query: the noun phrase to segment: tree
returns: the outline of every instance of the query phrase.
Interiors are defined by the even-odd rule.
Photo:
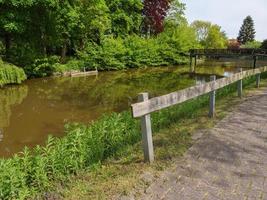
[[[197,33],[197,37],[199,42],[204,41],[206,40],[210,29],[212,25],[211,22],[205,21],[198,20],[194,21],[191,25],[196,31]]]
[[[165,19],[165,26],[166,24],[166,23],[170,23],[177,27],[177,26],[181,25],[186,24],[188,23],[184,12],[186,8],[184,3],[183,3],[178,0],[172,0],[170,4],[170,6],[167,15]]]
[[[205,48],[217,49],[224,48],[227,46],[227,38],[225,32],[221,31],[221,27],[217,25],[212,25],[210,29],[209,30],[205,43]]]
[[[144,0],[144,7],[143,11],[144,17],[144,32],[149,33],[158,34],[164,31],[164,20],[167,15],[168,11],[168,10],[170,7],[170,0]]]
[[[201,21],[197,20],[199,21],[194,21],[191,25],[191,26],[196,32],[198,41],[203,48],[225,48],[227,45],[227,39],[226,35],[224,31],[222,31],[220,26],[216,24],[212,24],[211,22],[205,21]]]
[[[263,49],[267,49],[267,39],[263,41],[261,45],[262,50]]]
[[[28,8],[32,6],[33,2],[28,0],[15,0],[11,1],[0,1],[0,37],[3,38],[3,42],[5,47],[5,53],[6,57],[9,57],[10,51],[12,44],[12,40],[25,32],[27,24],[28,19],[29,21],[29,16],[27,10]]]
[[[238,43],[237,39],[229,39],[228,41],[227,48],[230,49],[240,49],[240,45],[241,46],[239,42]]]
[[[143,5],[142,1],[138,0],[105,0],[108,7],[110,11],[110,17],[112,25],[111,26],[111,31],[113,35],[117,36],[121,36],[125,37],[126,35],[133,34],[137,34],[139,33],[139,29],[142,19],[142,13]]]
[[[239,32],[239,35],[237,39],[241,44],[247,44],[245,43],[250,42],[254,41],[256,32],[254,26],[254,22],[251,16],[247,16],[244,20]]]

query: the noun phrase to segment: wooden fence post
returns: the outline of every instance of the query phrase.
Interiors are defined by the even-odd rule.
[[[242,79],[238,81],[238,97],[242,98],[243,86],[243,80]],[[242,71],[242,67],[241,69],[240,67],[239,72],[242,73],[243,69]]]
[[[141,117],[141,125],[142,137],[144,154],[145,162],[147,162],[151,163],[154,161],[154,157],[153,140],[152,136],[151,119],[150,114],[148,114],[146,115]],[[138,101],[141,102],[143,102],[149,100],[149,94],[147,93],[140,93],[138,97]]]
[[[254,62],[253,63],[253,68],[256,69],[257,63],[257,56],[254,55],[253,58]]]
[[[256,87],[259,88],[260,87],[261,75],[262,74],[257,74],[256,77]]]
[[[210,103],[209,112],[209,116],[210,118],[214,118],[215,116],[215,110],[216,94],[216,90],[212,91],[210,93]],[[216,81],[216,77],[217,76],[213,75],[210,77],[210,81],[216,82],[214,81]]]

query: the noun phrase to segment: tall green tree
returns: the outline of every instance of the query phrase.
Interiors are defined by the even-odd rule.
[[[211,22],[205,21],[197,20],[195,21],[190,25],[195,29],[195,30],[197,33],[197,38],[199,42],[204,41],[207,39],[209,31],[212,25]]]
[[[254,25],[254,22],[251,16],[247,16],[244,20],[239,32],[239,34],[237,38],[238,41],[242,44],[246,44],[247,42],[251,42],[255,40],[255,35],[256,33]]]
[[[222,31],[220,26],[216,24],[212,24],[212,23],[207,21],[203,21],[197,20],[192,23],[191,26],[196,32],[198,41],[202,47],[203,48],[215,48],[213,49],[220,48],[225,48],[227,43],[227,37],[224,31]]]
[[[139,29],[142,19],[142,13],[143,5],[142,1],[138,0],[105,0],[108,7],[110,11],[110,17],[112,25],[111,30],[112,34],[117,37],[117,36],[121,36],[123,37],[129,34],[137,34],[139,33]]]
[[[25,32],[27,25],[28,20],[29,22],[29,12],[27,12],[27,8],[28,9],[33,5],[33,1],[31,0],[17,0],[3,1],[4,0],[0,1],[0,37],[2,38],[5,48],[5,53],[7,57],[9,57],[10,51],[12,45],[12,41],[17,38],[21,36]]]
[[[221,27],[217,25],[212,25],[210,28],[205,42],[204,47],[208,49],[208,48],[213,49],[219,49],[226,48],[227,44],[227,37],[225,33],[226,32],[221,31]]]

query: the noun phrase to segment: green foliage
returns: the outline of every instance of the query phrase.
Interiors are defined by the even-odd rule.
[[[23,70],[23,69],[17,67],[13,65],[4,63],[1,59],[0,61],[0,87],[1,87],[8,84],[19,84],[27,78]]]
[[[112,33],[116,36],[126,36],[130,34],[137,34],[139,33],[139,29],[142,19],[142,13],[143,5],[142,1],[138,0],[127,0],[129,1],[121,0],[106,0],[106,3],[109,8],[110,12],[110,16],[112,27]]]
[[[267,49],[267,40],[264,40],[262,43],[261,48],[263,49]]]
[[[205,48],[218,49],[226,48],[227,44],[227,38],[225,33],[221,31],[221,27],[220,27],[216,25],[212,25],[210,29],[204,45],[205,45]]]
[[[241,48],[250,48],[257,49],[261,48],[262,44],[262,42],[258,41],[252,41],[248,42],[246,44],[242,45],[241,44]]]
[[[96,44],[92,43],[88,43],[85,51],[81,53],[80,54],[81,59],[84,60],[85,66],[90,69],[109,70],[113,70],[117,69],[117,70],[126,68],[125,63],[126,48],[125,47],[123,42],[125,42],[120,38],[116,38],[108,37],[103,40],[100,46]]]
[[[88,69],[111,70],[116,70],[134,67],[180,64],[186,63],[185,55],[190,48],[198,47],[198,42],[207,48],[224,47],[225,36],[219,27],[205,22],[208,28],[207,34],[203,40],[197,41],[195,31],[199,34],[198,28],[188,26],[187,21],[184,15],[185,5],[178,0],[171,1],[168,14],[164,21],[165,31],[155,37],[146,36],[146,38],[142,37],[142,27],[145,23],[143,17],[143,1],[137,0],[90,0],[86,1],[74,0],[21,0],[14,0],[10,1],[0,1],[0,54],[4,53],[4,59],[16,65],[24,67],[29,77],[41,77],[48,76],[56,72],[64,73],[66,71],[75,70],[79,70],[84,67]],[[69,60],[68,56],[76,60],[66,64],[65,63]],[[61,57],[54,60],[50,58],[56,55]],[[82,58],[81,62],[76,59]]]
[[[254,26],[254,22],[251,16],[247,16],[244,20],[239,32],[238,39],[237,37],[238,42],[242,44],[247,44],[245,43],[250,42],[254,41],[256,32]]]
[[[54,65],[57,63],[59,63],[59,57],[55,56],[53,56],[51,57],[39,59],[36,59],[33,64],[26,67],[25,66],[25,71],[27,75],[29,78],[34,77],[41,77],[50,76],[56,71]]]
[[[193,29],[195,29],[199,43],[201,44],[203,48],[217,49],[221,48],[225,48],[227,45],[227,38],[225,32],[221,30],[221,27],[215,24],[210,23],[212,22],[201,21],[197,20],[198,21],[194,21],[191,25]]]
[[[65,72],[76,71],[82,71],[85,67],[84,62],[80,60],[74,59],[73,59],[69,61],[65,64],[63,64],[57,63],[53,64],[53,68],[54,72],[58,72],[62,74]]]
[[[79,53],[79,58],[85,62],[85,66],[91,69],[108,70],[116,70],[128,68],[150,66],[160,66],[165,65],[184,64],[189,60],[185,57],[184,53],[197,46],[196,36],[194,30],[186,25],[182,25],[182,26],[166,28],[166,31],[154,38],[143,38],[136,35],[125,37],[124,39],[120,38],[108,37],[103,40],[100,46],[94,43],[87,43],[85,50]]]
[[[47,143],[44,147],[37,146],[32,150],[26,149],[20,154],[6,160],[0,159],[0,199],[21,199],[34,198],[34,195],[49,190],[53,190],[54,184],[58,182],[64,183],[70,175],[75,175],[78,171],[90,169],[94,164],[98,163],[111,156],[116,156],[122,150],[128,146],[135,144],[141,140],[139,120],[133,119],[129,111],[121,113],[115,113],[108,116],[104,116],[99,120],[87,126],[78,124],[66,125],[66,131],[67,135],[63,138],[59,138],[49,137]],[[169,127],[173,123],[190,118],[194,118],[195,111],[208,105],[208,95],[190,101],[152,114],[152,122],[154,133],[163,128]],[[223,89],[219,90],[217,96],[222,97],[236,91],[236,85],[234,84]],[[245,86],[255,81],[255,78],[244,81]]]

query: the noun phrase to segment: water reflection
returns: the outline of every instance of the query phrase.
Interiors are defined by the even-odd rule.
[[[48,134],[60,137],[64,135],[64,124],[70,122],[77,122],[88,123],[98,118],[103,114],[115,111],[117,112],[128,109],[130,104],[136,101],[137,94],[141,92],[149,92],[151,97],[161,95],[192,86],[204,82],[209,81],[210,75],[215,74],[219,77],[228,76],[237,70],[236,66],[232,67],[212,64],[214,65],[198,66],[194,74],[188,72],[190,66],[182,67],[165,67],[131,70],[116,72],[102,72],[97,76],[74,78],[51,78],[30,80],[24,85],[20,87],[10,87],[0,90],[0,157],[8,157],[17,152],[22,150],[25,145],[31,147],[45,142]]]
[[[10,124],[10,119],[12,112],[11,110],[13,106],[21,104],[23,100],[27,97],[28,91],[28,86],[26,85],[22,85],[24,86],[13,86],[7,87],[4,89],[0,89],[0,128],[4,128],[9,126]],[[3,130],[1,130],[1,133],[3,133]]]
[[[8,133],[6,132],[6,128],[10,126],[10,120],[12,115],[15,115],[20,116],[20,113],[12,113],[17,105],[20,105],[27,96],[28,92],[28,87],[27,85],[24,85],[20,86],[11,86],[7,87],[4,89],[0,89],[0,140],[1,144],[5,144],[5,140],[8,141]],[[8,145],[3,145],[5,146],[0,145],[0,149],[1,153],[8,152],[10,152]]]

